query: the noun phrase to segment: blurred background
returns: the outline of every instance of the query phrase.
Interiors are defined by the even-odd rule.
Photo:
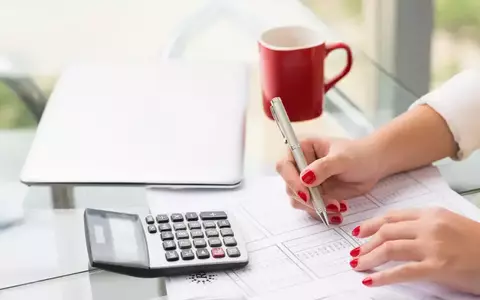
[[[430,59],[431,63],[429,88],[434,88],[462,69],[468,67],[476,67],[480,65],[480,1],[472,0],[433,0],[433,30],[430,37],[431,43]],[[369,41],[367,33],[370,20],[366,20],[369,16],[368,11],[373,1],[365,0],[341,0],[337,1],[321,0],[304,0],[303,2],[308,6],[328,24],[334,27],[346,38],[362,49],[367,49]],[[324,11],[327,4],[329,5],[328,11]],[[411,36],[418,33],[410,32]],[[391,0],[383,1],[388,4]],[[390,21],[394,23],[393,16]],[[409,0],[404,3],[408,4]]]
[[[19,101],[19,91],[7,86],[6,81],[0,81],[0,129],[35,127],[35,115],[41,113],[41,102],[47,99],[62,68],[66,63],[78,59],[147,58],[157,56],[165,45],[166,37],[180,21],[196,10],[200,9],[205,1],[200,0],[162,1],[105,0],[99,1],[46,0],[40,1],[17,0],[13,1],[0,0],[0,74],[7,72],[11,76],[17,72],[20,78],[27,73],[32,81],[20,83],[26,85],[33,84],[39,88],[42,95],[31,96],[31,102]],[[409,46],[406,42],[402,44],[402,40],[424,44],[418,55],[425,66],[418,74],[425,83],[419,88],[414,85],[420,80],[416,78],[410,82],[408,76],[403,76],[403,85],[419,96],[428,90],[434,88],[463,68],[480,65],[480,0],[439,0],[425,1],[407,0],[403,1],[389,0],[380,1],[372,0],[301,0],[302,4],[312,11],[321,21],[334,30],[339,36],[402,82],[402,74],[395,74],[391,63],[398,54],[397,50]],[[350,76],[358,79],[342,83],[346,93],[353,93],[352,99],[367,114],[376,112],[374,97],[357,92],[362,86],[363,67],[358,63]],[[211,30],[207,49],[222,49],[230,25],[226,20],[223,25]],[[255,44],[242,39],[238,34],[234,45],[242,59],[256,61]],[[416,19],[433,18],[432,29],[427,19],[424,30]],[[403,22],[413,23],[417,30],[410,30],[397,25]],[[415,61],[416,49],[406,55]],[[381,44],[380,50],[372,48],[372,42]],[[168,13],[164,13],[164,6],[168,4]],[[416,2],[427,3],[426,8]]]

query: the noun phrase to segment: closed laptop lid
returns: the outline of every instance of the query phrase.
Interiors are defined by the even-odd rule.
[[[236,185],[242,180],[246,105],[248,94],[248,71],[246,65],[221,62],[190,62],[173,60],[155,64],[135,64],[113,65],[85,64],[73,66],[65,71],[59,80],[47,104],[21,175],[21,181],[28,184],[73,183],[84,184],[108,183],[178,185]]]

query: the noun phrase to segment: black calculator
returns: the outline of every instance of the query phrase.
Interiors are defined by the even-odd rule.
[[[94,209],[86,209],[84,215],[85,230],[88,254],[91,266],[97,268],[119,273],[139,277],[157,277],[225,270],[244,267],[248,264],[248,253],[236,221],[224,211],[211,211],[176,213],[166,213],[141,215]]]

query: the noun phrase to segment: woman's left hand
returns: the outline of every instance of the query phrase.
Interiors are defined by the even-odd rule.
[[[371,219],[365,222],[353,230],[352,234],[360,238],[370,237],[369,241],[350,252],[353,258],[350,263],[354,270],[360,271],[369,270],[391,261],[400,261],[404,263],[391,268],[373,273],[363,280],[363,284],[367,286],[379,286],[403,282],[419,280],[425,280],[439,283],[461,291],[480,295],[480,223],[454,213],[442,208],[428,208],[415,210],[402,210],[388,213],[384,216]]]

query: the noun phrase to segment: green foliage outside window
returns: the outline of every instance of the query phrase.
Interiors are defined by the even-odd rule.
[[[459,37],[465,37],[480,42],[480,0],[434,0],[434,6],[435,28],[438,29],[444,30]],[[362,15],[363,3],[364,0],[343,0],[342,3],[343,8],[349,17],[359,17]],[[311,4],[319,0],[306,0],[307,3]],[[414,0],[402,0],[405,1],[416,1]],[[384,1],[393,1],[391,0],[381,0]]]
[[[35,121],[32,115],[26,106],[20,101],[16,95],[8,86],[1,82],[0,83],[0,129],[5,128],[16,128],[31,127],[35,126]]]
[[[435,20],[436,28],[444,30],[456,35],[458,38],[462,37],[472,39],[480,43],[480,1],[476,0],[435,0]]]

